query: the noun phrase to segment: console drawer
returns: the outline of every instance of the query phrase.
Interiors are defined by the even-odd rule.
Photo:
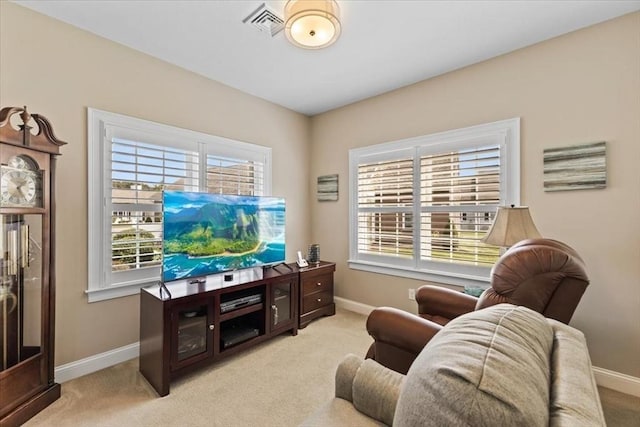
[[[308,295],[303,298],[303,306],[302,313],[307,313],[314,310],[327,305],[333,303],[333,293],[330,291],[323,292],[319,292]]]
[[[315,292],[332,291],[333,289],[333,276],[332,272],[327,274],[321,274],[308,277],[303,277],[302,282],[302,295],[305,296]]]

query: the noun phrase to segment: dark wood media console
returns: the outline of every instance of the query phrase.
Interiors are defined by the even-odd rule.
[[[179,375],[234,354],[287,331],[297,336],[299,318],[298,313],[299,271],[291,266],[281,265],[272,268],[264,269],[262,273],[238,271],[233,273],[233,280],[227,282],[223,275],[208,277],[203,283],[173,282],[166,285],[166,291],[157,285],[142,289],[140,296],[140,371],[161,397],[169,394],[170,381]]]

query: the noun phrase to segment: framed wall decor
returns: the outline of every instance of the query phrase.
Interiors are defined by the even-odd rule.
[[[333,174],[331,175],[318,176],[317,181],[317,201],[338,201],[338,174]]]
[[[597,189],[606,187],[606,142],[598,142],[543,150],[544,192],[586,189]]]

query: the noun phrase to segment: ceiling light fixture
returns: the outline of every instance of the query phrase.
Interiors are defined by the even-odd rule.
[[[339,19],[339,6],[335,0],[289,0],[286,4],[284,9],[285,13],[285,32],[286,36],[291,43],[299,47],[307,49],[318,49],[326,47],[334,43],[338,38],[341,31],[341,27]]]

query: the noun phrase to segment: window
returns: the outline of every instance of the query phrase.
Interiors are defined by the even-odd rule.
[[[499,248],[481,243],[481,239],[489,229],[498,206],[519,203],[519,118],[350,150],[350,257],[349,264],[351,268],[459,285],[476,284],[488,281],[490,269],[499,256]]]
[[[270,167],[271,149],[259,146],[93,109],[89,109],[88,119],[89,133],[89,268],[88,294],[90,302],[137,293],[140,287],[158,282],[161,274],[162,246],[162,190],[201,191],[229,194],[268,195],[270,191]]]

